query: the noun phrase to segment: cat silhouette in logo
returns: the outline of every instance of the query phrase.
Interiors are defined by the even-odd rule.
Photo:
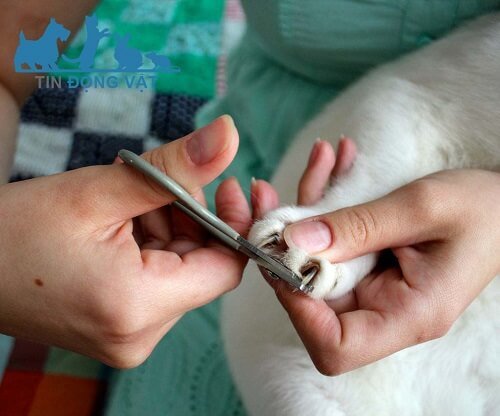
[[[130,38],[130,35],[120,36],[121,35],[116,35],[117,44],[115,49],[114,56],[117,61],[119,65],[117,69],[120,71],[135,71],[139,69],[142,65],[143,61],[143,57],[140,51],[132,47],[128,46],[128,42]]]
[[[179,72],[180,70],[179,68],[172,66],[172,64],[170,60],[167,56],[159,55],[155,53],[151,52],[151,53],[146,54],[146,57],[150,59],[155,65],[154,70],[160,72]]]
[[[19,35],[20,39],[14,58],[15,70],[18,72],[27,72],[31,71],[36,72],[58,70],[57,61],[59,57],[58,40],[64,41],[68,40],[71,32],[53,18],[52,17],[43,35],[38,40],[27,40],[22,30]],[[23,65],[29,67],[24,70]]]
[[[94,13],[92,16],[87,16],[85,19],[85,24],[87,37],[81,53],[79,57],[75,59],[70,58],[63,54],[63,58],[66,62],[74,64],[79,64],[79,69],[86,71],[91,70],[94,64],[95,56],[97,52],[99,43],[103,38],[111,36],[108,29],[100,30],[98,28],[98,21],[97,17]]]

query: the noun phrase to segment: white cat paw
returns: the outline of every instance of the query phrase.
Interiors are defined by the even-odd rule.
[[[309,295],[317,299],[334,299],[342,296],[354,288],[359,281],[374,267],[377,258],[375,254],[366,255],[343,263],[331,263],[326,259],[310,255],[299,248],[288,248],[283,239],[283,232],[287,224],[318,214],[314,207],[297,207],[292,206],[281,208],[268,214],[264,219],[255,223],[250,232],[249,239],[252,243],[274,258],[280,261],[300,277],[308,281],[313,288]]]

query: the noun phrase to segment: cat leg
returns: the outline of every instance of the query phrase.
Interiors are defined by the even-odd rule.
[[[384,126],[380,127],[378,123],[386,124],[383,117],[376,118],[373,126],[369,125],[365,130],[383,132],[371,141],[360,132],[359,153],[353,166],[347,174],[337,179],[317,204],[305,207],[290,206],[281,208],[266,215],[264,219],[255,224],[249,234],[250,241],[264,251],[278,259],[304,279],[314,275],[312,284],[314,289],[309,295],[314,298],[334,299],[343,296],[356,286],[376,265],[378,254],[372,253],[345,262],[332,264],[325,259],[310,255],[299,249],[286,247],[282,235],[284,228],[289,224],[310,217],[325,214],[340,209],[364,203],[381,197],[411,181],[435,171],[447,168],[446,160],[441,156],[440,147],[442,140],[438,133],[432,129],[432,125],[420,120],[420,127],[426,126],[425,131],[430,133],[426,137],[425,146],[421,137],[413,134],[413,122],[408,121],[409,117],[388,113],[392,118],[399,121],[393,131],[385,133]],[[286,178],[291,176],[296,167],[290,163],[279,172],[281,181],[286,183]],[[430,162],[425,156],[427,154],[435,155]],[[299,156],[293,153],[289,160],[296,160]],[[420,163],[423,158],[427,163]]]

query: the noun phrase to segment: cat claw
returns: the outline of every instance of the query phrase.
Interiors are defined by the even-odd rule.
[[[319,264],[313,261],[306,263],[300,270],[302,278],[302,284],[306,286],[308,286],[314,279],[320,271],[321,269]]]

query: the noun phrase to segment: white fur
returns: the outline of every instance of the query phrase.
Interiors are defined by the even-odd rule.
[[[462,29],[420,51],[373,71],[326,107],[300,134],[278,170],[274,183],[288,204],[293,202],[300,173],[297,164],[310,149],[316,136],[334,141],[342,134],[355,138],[358,145],[358,156],[353,168],[330,189],[323,200],[314,207],[287,207],[277,210],[252,229],[251,237],[254,242],[263,243],[274,233],[281,233],[285,223],[374,199],[415,179],[442,169],[473,167],[500,170],[500,13],[479,19]],[[376,363],[334,378],[322,376],[316,371],[285,313],[254,265],[249,265],[241,287],[225,298],[222,319],[225,344],[232,372],[249,413],[254,416],[387,415],[500,415],[500,286],[498,276],[470,306],[445,337],[401,351]],[[333,266],[322,261],[314,297],[337,297],[354,287],[375,264],[374,254]],[[299,250],[285,253],[284,261],[295,271],[311,259]]]

